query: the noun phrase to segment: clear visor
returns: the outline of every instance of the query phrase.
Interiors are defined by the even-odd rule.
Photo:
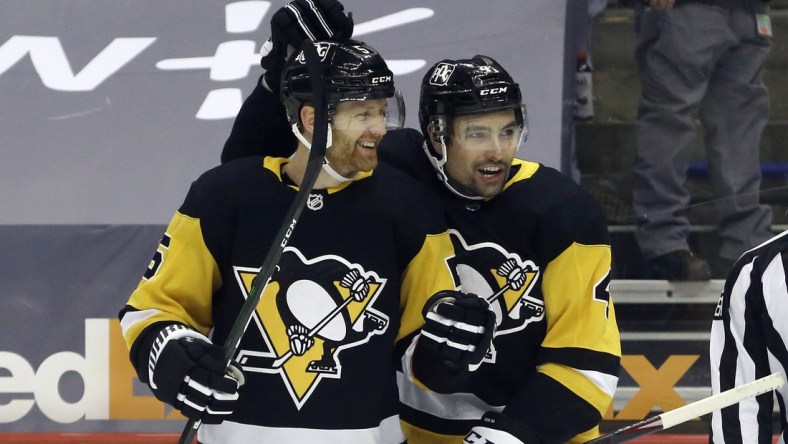
[[[405,112],[404,103],[400,94],[396,92],[394,96],[389,98],[358,100],[346,100],[337,104],[336,111],[331,120],[333,128],[337,130],[347,130],[376,133],[384,133],[389,130],[403,127],[405,119]]]
[[[518,121],[515,110],[510,109],[494,112],[469,115],[462,115],[454,117],[451,139],[452,144],[466,149],[483,151],[506,150],[517,150],[524,141],[527,134],[527,123]]]

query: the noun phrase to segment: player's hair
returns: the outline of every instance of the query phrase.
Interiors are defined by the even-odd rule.
[[[324,74],[326,101],[330,118],[335,113],[337,104],[344,101],[358,101],[393,97],[395,93],[392,73],[383,59],[376,50],[360,41],[350,40],[343,42],[321,41],[313,42],[321,60],[321,68]],[[298,123],[300,110],[303,105],[313,101],[313,94],[303,53],[300,49],[290,56],[282,72],[281,85],[281,100],[285,106],[290,123]]]

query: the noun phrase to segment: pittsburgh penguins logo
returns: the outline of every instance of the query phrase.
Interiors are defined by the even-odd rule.
[[[266,351],[242,350],[236,358],[245,371],[280,375],[297,408],[302,407],[323,379],[340,379],[342,375],[341,351],[368,343],[373,336],[383,334],[389,326],[389,318],[372,307],[387,282],[372,271],[367,271],[358,264],[353,264],[340,257],[331,255],[308,260],[296,248],[286,247],[274,274],[264,290],[256,310],[255,322]],[[235,267],[236,275],[245,295],[249,294],[252,281],[258,270]]]
[[[495,313],[497,326],[496,336],[506,335],[525,329],[529,324],[542,321],[545,313],[543,300],[530,294],[539,279],[540,271],[533,261],[520,258],[517,254],[507,252],[502,246],[488,242],[469,245],[457,230],[450,230],[456,253],[455,266],[463,291],[476,294],[486,299]],[[496,352],[494,343],[484,361],[495,362]]]
[[[446,85],[453,72],[457,65],[442,62],[437,65],[433,71],[430,78],[429,83],[433,85],[442,86]]]
[[[320,62],[325,62],[330,49],[334,44],[330,42],[320,42],[314,44],[316,52],[320,58]],[[306,60],[304,52],[300,51],[295,60],[300,64],[306,64]]]

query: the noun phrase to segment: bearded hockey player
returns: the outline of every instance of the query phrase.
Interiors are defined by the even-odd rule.
[[[606,220],[592,198],[566,176],[549,167],[513,157],[527,133],[527,115],[519,87],[502,66],[490,57],[476,56],[470,59],[444,60],[429,68],[422,82],[419,115],[422,133],[410,129],[392,132],[382,141],[381,158],[429,184],[438,192],[447,215],[456,252],[455,266],[464,291],[479,295],[493,305],[498,325],[490,352],[463,393],[443,394],[422,390],[403,377],[399,380],[408,443],[455,442],[479,443],[583,442],[598,435],[598,425],[612,400],[617,383],[620,355],[620,342],[609,286],[611,255]]]
[[[377,146],[388,128],[402,124],[391,72],[379,54],[363,42],[315,42],[325,83],[331,143],[308,204],[264,290],[229,368],[224,369],[222,347],[249,292],[253,279],[280,226],[304,176],[312,135],[316,126],[313,93],[303,52],[294,52],[282,69],[281,97],[300,142],[293,157],[248,157],[210,170],[193,183],[180,209],[176,212],[145,275],[119,315],[132,362],[141,381],[147,383],[157,398],[203,424],[198,433],[200,443],[400,443],[405,439],[400,428],[396,368],[403,367],[414,384],[429,386],[429,380],[467,381],[467,372],[482,362],[494,332],[495,316],[485,301],[457,292],[448,264],[454,253],[443,214],[424,186],[390,166],[377,164]]]

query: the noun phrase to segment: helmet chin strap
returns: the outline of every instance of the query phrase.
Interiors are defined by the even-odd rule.
[[[322,166],[323,170],[332,178],[337,181],[342,182],[352,181],[357,175],[357,174],[350,178],[341,175],[329,165],[328,159],[324,157],[324,162]],[[311,144],[303,135],[298,128],[298,124],[294,123],[291,128],[292,131],[296,138],[309,150],[311,150]],[[332,146],[332,128],[330,124],[328,127],[327,140],[327,149]]]
[[[440,159],[430,152],[429,140],[425,140],[423,147],[429,161],[438,174],[439,178],[446,187],[454,194],[462,198],[470,200],[484,200],[485,198],[481,196],[470,196],[462,193],[453,187],[449,182],[449,178],[444,168],[445,163],[447,162],[448,152],[445,142],[444,135],[439,135],[443,154]]]

